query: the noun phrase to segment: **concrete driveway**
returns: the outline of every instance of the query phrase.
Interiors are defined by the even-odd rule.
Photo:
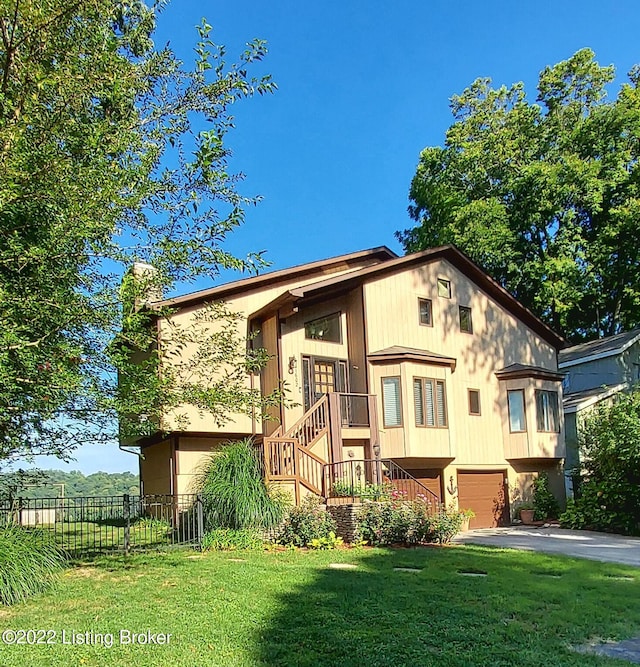
[[[519,526],[506,528],[478,529],[459,534],[452,542],[459,544],[474,544],[485,546],[543,552],[553,554],[559,554],[607,562],[611,562],[640,567],[640,539],[596,532],[567,530],[556,527],[541,528]]]

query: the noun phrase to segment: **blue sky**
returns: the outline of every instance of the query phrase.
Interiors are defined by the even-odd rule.
[[[229,2],[173,0],[161,16],[155,42],[160,46],[168,42],[184,60],[191,60],[197,25],[204,16],[213,27],[213,40],[226,45],[230,62],[254,36],[268,40],[269,54],[255,73],[271,73],[279,88],[275,95],[244,101],[235,108],[236,126],[227,139],[234,152],[234,165],[247,174],[241,189],[247,194],[261,194],[265,201],[248,212],[246,224],[229,238],[226,248],[239,255],[264,249],[273,269],[384,244],[401,253],[393,233],[412,224],[407,214],[408,190],[422,148],[441,144],[451,121],[449,97],[463,91],[476,77],[489,76],[495,86],[523,81],[532,100],[540,69],[565,59],[582,47],[592,47],[601,65],[615,64],[620,84],[631,67],[640,61],[640,4],[635,0],[566,0],[562,2],[399,0],[395,2],[336,0],[313,3],[288,0]],[[77,462],[65,467],[85,472],[137,470],[136,458],[110,448],[87,448],[77,452]],[[63,467],[54,461],[40,461],[44,467]],[[213,279],[200,281],[198,288],[214,284]]]

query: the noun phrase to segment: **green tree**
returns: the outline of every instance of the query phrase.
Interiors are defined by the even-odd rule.
[[[611,404],[603,403],[587,415],[580,425],[579,438],[583,479],[575,502],[569,505],[566,512],[561,517],[563,524],[572,528],[585,528],[630,534],[640,534],[640,389],[629,393],[619,394]]]
[[[261,40],[251,41],[237,63],[226,63],[224,48],[213,42],[210,27],[204,20],[198,28],[194,68],[187,68],[168,47],[156,48],[152,40],[156,18],[164,2],[149,6],[139,0],[0,0],[0,301],[0,463],[48,452],[64,457],[85,440],[114,438],[118,414],[148,414],[163,404],[162,382],[148,381],[157,365],[157,354],[150,339],[152,317],[141,307],[122,310],[119,287],[124,270],[136,260],[152,264],[156,269],[143,286],[127,287],[126,296],[139,304],[137,289],[169,290],[178,282],[215,274],[221,267],[248,270],[262,264],[260,253],[239,260],[221,246],[227,234],[243,221],[245,208],[259,200],[239,193],[240,174],[232,173],[226,136],[234,121],[229,106],[241,99],[275,90],[270,76],[250,76],[249,71],[267,52]],[[256,405],[257,397],[236,382],[233,404]],[[132,365],[135,349],[145,353],[148,388]],[[230,396],[199,393],[203,406],[218,405]],[[252,365],[254,360],[239,360],[234,351],[222,363]],[[125,380],[118,390],[118,375]]]
[[[419,224],[397,234],[407,253],[452,242],[485,268],[496,280],[557,331],[573,341],[613,334],[640,324],[640,178],[640,69],[636,66],[614,100],[606,100],[607,86],[614,81],[614,67],[600,67],[590,49],[583,49],[567,60],[540,72],[536,104],[527,99],[523,83],[494,89],[489,79],[478,79],[460,95],[453,96],[451,106],[455,122],[447,131],[444,146],[425,148],[410,188],[410,216]]]

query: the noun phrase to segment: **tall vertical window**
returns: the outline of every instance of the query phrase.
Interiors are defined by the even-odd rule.
[[[400,377],[387,377],[382,379],[383,416],[384,427],[398,427],[402,426],[402,411]]]
[[[558,393],[554,391],[535,390],[537,431],[542,432],[560,432],[560,427],[558,401]]]
[[[413,382],[414,396],[415,422],[417,426],[422,426],[440,428],[447,428],[446,392],[445,381],[428,378],[414,378]]]
[[[510,390],[507,392],[508,396],[508,406],[510,430],[512,432],[522,432],[526,431],[525,407],[524,394],[524,390],[520,389],[516,390]]]
[[[477,416],[481,414],[480,405],[480,394],[479,390],[473,389],[468,389],[468,400],[469,414],[472,415]]]
[[[472,320],[472,312],[470,307],[463,306],[459,306],[459,319],[460,329],[462,332],[473,333]]]
[[[429,326],[433,326],[432,315],[432,303],[430,299],[423,299],[418,299],[419,305],[419,320],[421,325]]]

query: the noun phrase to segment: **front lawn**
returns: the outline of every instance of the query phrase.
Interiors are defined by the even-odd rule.
[[[622,566],[536,554],[468,547],[389,550],[369,549],[316,552],[241,552],[201,554],[190,552],[107,558],[66,572],[56,590],[14,607],[0,609],[1,630],[55,630],[51,645],[7,645],[0,642],[0,663],[3,667],[94,666],[179,667],[276,665],[335,667],[494,665],[621,665],[616,661],[573,653],[569,648],[594,638],[624,638],[640,634],[640,570]],[[171,634],[168,645],[119,645],[119,630]],[[114,647],[103,646],[98,634],[114,636]],[[356,569],[338,569],[335,564],[357,565]],[[420,571],[393,569],[417,567]],[[62,645],[62,630],[68,643]]]

